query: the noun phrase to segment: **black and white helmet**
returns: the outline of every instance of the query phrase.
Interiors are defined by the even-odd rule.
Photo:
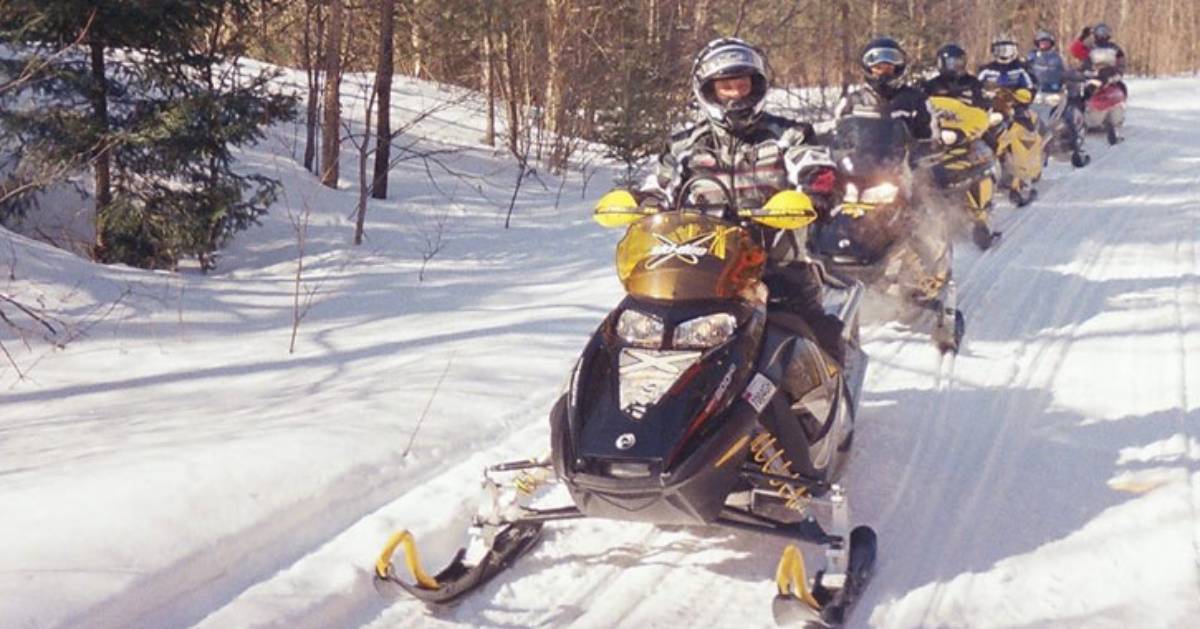
[[[765,57],[760,50],[742,40],[734,38],[721,38],[709,42],[696,57],[692,69],[692,88],[701,110],[712,123],[729,130],[738,130],[753,124],[761,115],[769,82]],[[751,90],[746,97],[734,101],[722,102],[716,96],[713,84],[716,79],[746,76],[751,77]]]
[[[1112,34],[1111,28],[1105,23],[1099,23],[1092,28],[1092,34],[1096,43],[1099,44],[1106,44],[1111,40]]]
[[[1056,44],[1056,39],[1048,30],[1039,30],[1035,35],[1033,40],[1035,47],[1040,45],[1040,42],[1047,41],[1050,43],[1050,47],[1053,48]]]
[[[1002,34],[995,37],[992,41],[990,49],[993,59],[998,62],[1003,63],[1009,63],[1017,59],[1020,53],[1019,47],[1015,38],[1008,34]]]

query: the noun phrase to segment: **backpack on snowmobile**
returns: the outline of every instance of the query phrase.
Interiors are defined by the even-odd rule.
[[[405,530],[392,537],[376,564],[376,583],[382,590],[396,587],[425,601],[446,603],[479,586],[532,547],[545,523],[588,517],[678,525],[720,526],[824,546],[828,564],[809,582],[800,553],[789,545],[777,569],[776,613],[831,624],[840,623],[868,580],[875,556],[875,534],[868,526],[850,529],[847,499],[835,478],[849,445],[866,363],[857,335],[862,284],[830,276],[825,308],[845,322],[846,365],[838,365],[813,342],[804,320],[789,313],[769,312],[762,276],[767,252],[752,230],[755,224],[778,229],[801,229],[818,216],[806,194],[792,190],[777,193],[763,208],[679,207],[665,211],[638,207],[629,191],[617,190],[602,197],[593,217],[604,226],[628,228],[617,249],[616,267],[627,295],[593,333],[572,373],[566,391],[551,410],[551,454],[546,458],[493,465],[485,474],[485,497],[471,529],[473,547],[463,550],[449,567],[432,577],[420,568],[413,539]],[[536,504],[544,489],[557,482],[566,486],[573,504],[551,508]],[[400,578],[391,559],[400,545],[415,583]],[[811,507],[823,504],[832,516],[823,525]],[[725,187],[718,179],[705,176],[703,184]],[[497,479],[503,474],[517,475],[510,484]],[[689,198],[684,184],[676,203]]]

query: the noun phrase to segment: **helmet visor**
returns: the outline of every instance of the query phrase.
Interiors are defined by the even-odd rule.
[[[764,65],[760,56],[753,50],[739,46],[727,46],[715,50],[700,60],[695,72],[697,80],[704,82],[718,78],[759,74],[764,74]]]
[[[884,63],[890,64],[894,66],[901,66],[905,64],[905,58],[902,52],[894,48],[887,47],[885,48],[873,48],[864,52],[862,59],[863,65],[869,68]]]
[[[940,59],[940,68],[943,73],[957,76],[963,74],[966,69],[966,58],[959,56],[945,56]]]
[[[1000,60],[1009,60],[1014,59],[1018,56],[1019,50],[1017,44],[1010,42],[998,42],[993,44],[991,49],[994,57]]]

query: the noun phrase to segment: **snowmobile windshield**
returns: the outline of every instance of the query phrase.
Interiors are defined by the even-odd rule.
[[[671,301],[736,298],[742,290],[749,287],[761,277],[766,255],[747,229],[735,224],[696,212],[684,210],[665,212],[644,218],[631,225],[617,248],[616,260],[619,277],[629,295],[657,300]]]
[[[840,119],[836,126],[833,150],[835,161],[845,174],[855,177],[870,177],[874,175],[892,173],[902,168],[907,158],[910,137],[906,125],[898,119],[853,116]]]

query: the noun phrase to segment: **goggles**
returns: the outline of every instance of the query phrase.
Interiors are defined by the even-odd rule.
[[[894,48],[873,48],[868,50],[863,54],[862,61],[864,65],[869,68],[882,63],[887,63],[896,66],[901,66],[905,64],[905,58],[902,52]]]

